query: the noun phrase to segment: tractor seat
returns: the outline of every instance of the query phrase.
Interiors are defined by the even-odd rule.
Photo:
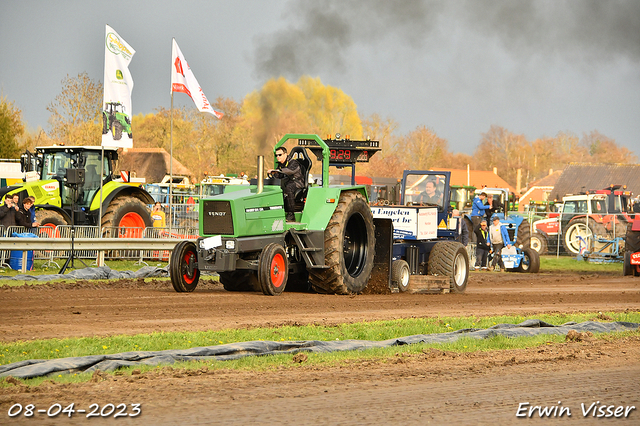
[[[291,149],[290,154],[290,158],[297,160],[300,165],[302,169],[302,177],[304,186],[296,191],[294,198],[297,204],[303,204],[306,198],[308,190],[309,184],[309,173],[312,166],[312,162],[305,148],[301,146],[296,146]]]

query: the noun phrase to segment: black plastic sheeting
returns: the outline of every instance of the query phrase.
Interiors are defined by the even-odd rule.
[[[566,335],[570,331],[601,333],[636,330],[640,328],[639,323],[622,322],[602,323],[598,322],[568,323],[557,326],[538,320],[527,320],[519,324],[500,324],[487,329],[463,329],[453,332],[425,335],[417,335],[380,341],[347,340],[339,341],[253,341],[187,349],[156,351],[139,351],[105,355],[97,355],[47,360],[27,360],[0,366],[0,377],[11,376],[24,379],[50,375],[100,371],[112,371],[122,367],[149,365],[172,364],[177,361],[210,360],[221,361],[238,359],[249,356],[259,356],[308,352],[312,353],[361,350],[372,348],[399,346],[420,343],[445,343],[454,342],[461,338],[487,339],[499,335],[511,338],[544,334]]]
[[[136,271],[118,271],[110,269],[107,265],[100,267],[90,267],[74,270],[64,274],[47,274],[39,275],[19,274],[15,276],[0,276],[0,279],[16,280],[23,281],[46,281],[62,279],[68,280],[69,279],[87,280],[96,279],[126,279],[168,277],[168,267],[162,268],[146,266]]]

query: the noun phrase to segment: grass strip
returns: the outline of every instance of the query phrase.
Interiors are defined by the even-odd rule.
[[[0,343],[0,365],[32,359],[52,359],[92,355],[111,354],[133,351],[157,351],[219,345],[229,343],[252,341],[288,341],[317,340],[324,341],[352,339],[378,341],[412,335],[442,333],[471,328],[484,329],[500,323],[516,324],[528,319],[538,319],[554,325],[559,325],[572,321],[577,323],[587,321],[622,321],[640,323],[640,312],[630,312],[620,313],[609,312],[603,313],[549,314],[526,316],[454,317],[417,318],[344,324],[333,326],[310,325],[300,326],[286,326],[274,328],[232,329],[196,332],[160,332],[148,334],[37,340]],[[492,349],[503,349],[498,342]]]

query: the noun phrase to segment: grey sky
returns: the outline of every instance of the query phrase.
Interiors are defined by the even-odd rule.
[[[93,80],[103,80],[105,23],[109,25],[136,50],[130,68],[135,84],[132,96],[134,114],[154,112],[155,107],[169,107],[171,40],[174,36],[210,101],[220,96],[241,100],[247,93],[260,88],[266,79],[283,75],[294,83],[303,74],[321,78],[322,83],[338,87],[354,99],[362,116],[374,113],[397,120],[403,134],[425,124],[450,143],[450,150],[471,154],[492,123],[532,139],[567,131],[580,136],[595,129],[640,155],[640,1],[504,1],[492,0],[426,1],[390,0],[360,1],[302,1],[248,0],[226,1],[54,1],[10,0],[3,2],[0,27],[3,43],[0,49],[0,92],[18,105],[30,127],[48,129],[46,106],[60,93],[62,78],[86,71]],[[186,95],[176,94],[176,103],[193,106]]]

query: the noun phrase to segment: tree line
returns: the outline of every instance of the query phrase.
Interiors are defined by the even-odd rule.
[[[272,146],[286,133],[312,133],[323,137],[340,133],[354,139],[369,138],[380,141],[382,150],[368,162],[357,166],[359,175],[400,178],[404,169],[430,169],[445,168],[491,170],[496,167],[499,175],[515,188],[517,171],[522,170],[523,186],[547,175],[550,169],[559,170],[571,162],[612,163],[635,163],[639,160],[631,151],[595,130],[581,137],[569,132],[560,132],[554,136],[539,138],[531,141],[498,125],[492,125],[481,137],[473,155],[452,152],[446,139],[440,137],[429,127],[422,125],[405,134],[398,133],[398,124],[394,119],[381,117],[377,114],[361,117],[352,98],[337,88],[325,85],[317,78],[303,76],[295,84],[281,77],[267,81],[260,89],[248,94],[242,101],[219,97],[211,105],[225,114],[222,120],[186,107],[170,109],[159,107],[152,113],[135,115],[132,120],[134,148],[163,148],[169,152],[171,117],[173,113],[173,156],[192,171],[198,181],[205,175],[230,174],[244,172],[252,176],[256,174],[256,154],[271,160]],[[26,129],[20,109],[4,97],[0,98],[0,158],[16,158],[26,149],[58,143],[69,145],[100,145],[102,130],[102,84],[91,79],[86,72],[75,76],[67,76],[62,82],[62,90],[46,108],[50,113],[48,132],[40,129],[34,132]],[[311,173],[321,173],[317,163]]]

